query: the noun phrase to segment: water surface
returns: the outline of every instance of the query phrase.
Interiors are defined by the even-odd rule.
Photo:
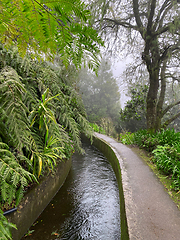
[[[41,240],[89,240],[116,240],[120,239],[120,218],[119,195],[118,188],[115,176],[111,166],[105,157],[94,147],[84,142],[83,147],[86,153],[82,155],[75,153],[72,160],[72,167],[65,183],[63,186],[31,228],[30,231],[34,231],[31,235],[22,239]]]

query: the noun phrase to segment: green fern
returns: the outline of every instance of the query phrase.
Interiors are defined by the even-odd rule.
[[[0,188],[1,194],[3,201],[7,201],[10,205],[14,199],[18,200],[17,205],[21,197],[24,189],[28,184],[28,183],[33,181],[37,181],[34,175],[22,168],[14,154],[9,151],[9,148],[7,144],[0,142]]]
[[[13,228],[17,229],[15,224],[9,223],[5,216],[4,217],[3,212],[0,208],[0,239],[3,240],[11,240],[12,238],[11,232],[11,228]]]
[[[21,82],[19,77],[16,71],[10,67],[6,67],[1,70],[0,75],[0,112],[3,112],[2,121],[5,123],[4,128],[8,128],[9,134],[9,136],[12,138],[9,140],[13,141],[15,147],[20,151],[22,150],[23,144],[24,139],[23,136],[28,136],[29,129],[28,128],[29,123],[26,114],[27,109],[22,100],[22,96],[24,92],[26,92],[25,88]]]
[[[0,41],[10,47],[15,41],[23,57],[29,51],[37,59],[42,59],[42,55],[48,59],[52,59],[57,51],[57,48],[61,59],[66,66],[71,62],[77,67],[81,66],[83,60],[87,60],[87,55],[94,61],[93,68],[99,63],[96,55],[100,53],[99,45],[103,46],[103,42],[98,35],[97,31],[92,28],[88,23],[90,19],[90,12],[86,8],[85,4],[79,0],[59,1],[42,1],[32,0],[16,1],[14,5],[11,0],[5,0],[0,2],[1,15],[0,16],[0,33],[1,31]]]
[[[1,91],[8,97],[2,99],[2,104],[0,109],[3,113],[3,122],[5,122],[4,131],[3,139],[6,139],[6,143],[10,142],[7,138],[8,135],[13,143],[12,146],[18,150],[23,155],[24,153],[26,158],[25,163],[26,169],[32,169],[29,166],[28,159],[33,165],[33,172],[37,174],[44,171],[47,167],[51,170],[55,163],[55,159],[61,159],[65,158],[66,149],[71,145],[69,140],[72,140],[77,149],[81,152],[80,131],[85,132],[88,136],[92,135],[92,131],[89,128],[89,124],[87,123],[85,110],[80,97],[76,91],[71,87],[64,84],[60,75],[61,71],[56,67],[54,71],[47,63],[40,63],[30,60],[27,56],[25,61],[19,57],[15,48],[8,50],[9,51],[2,49],[2,55],[4,51],[4,67],[2,70],[2,83],[4,80],[4,85],[8,85],[4,79],[4,71],[10,79],[14,79],[23,88],[18,92],[15,88],[14,93],[16,99],[15,104],[11,98],[7,99],[11,92],[6,92],[5,86],[2,86]],[[50,139],[53,139],[56,144],[49,146],[47,151],[47,144]],[[50,150],[55,157],[49,159],[48,156]],[[8,105],[13,105],[12,111],[9,111]],[[16,102],[21,106],[20,111],[17,108]],[[6,65],[12,65],[16,72]],[[8,71],[13,72],[14,77]],[[59,147],[57,152],[57,146]],[[47,97],[48,101],[45,100]]]

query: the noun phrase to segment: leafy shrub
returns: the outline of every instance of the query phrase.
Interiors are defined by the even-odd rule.
[[[148,130],[140,130],[134,133],[134,144],[136,144],[140,147],[145,149],[150,152],[155,149],[156,143],[157,145],[157,140],[154,134],[151,134],[146,131]]]
[[[130,145],[133,144],[134,134],[135,133],[126,132],[125,133],[121,133],[120,136],[120,141],[124,144]]]
[[[143,148],[147,151],[152,153],[154,157],[153,160],[159,170],[165,174],[171,177],[172,181],[172,183],[171,187],[179,192],[180,188],[180,133],[175,133],[175,131],[170,129],[166,129],[168,130],[162,130],[161,132],[151,133],[146,130],[140,130],[136,132],[133,134],[129,132],[124,133],[120,134],[120,139],[123,144],[128,144],[128,145],[132,144],[132,143],[137,145],[141,148]]]
[[[173,146],[167,146],[169,145],[161,146],[160,145],[152,152],[154,155],[154,161],[158,169],[159,169],[164,173],[167,175],[171,176],[172,180],[172,188],[174,188],[176,190],[180,190],[180,144]]]
[[[98,126],[98,125],[94,123],[90,123],[90,125],[93,129],[94,131],[99,133],[106,134],[106,132],[104,128],[100,126]]]
[[[141,130],[137,131],[134,135],[134,143],[150,152],[157,148],[158,145],[164,146],[165,145],[173,146],[174,143],[180,141],[180,133],[175,133],[175,131],[170,129],[166,129],[168,130],[162,130],[161,132],[151,133],[150,133],[146,130]]]
[[[176,190],[180,190],[180,133],[175,133],[175,131],[170,129],[166,129],[168,130],[163,130],[160,132],[154,133],[150,133],[146,131],[148,130],[141,130],[135,133],[134,134],[134,143],[148,151],[153,153],[154,157],[154,159],[153,160],[159,170],[161,171],[172,178],[172,188]]]
[[[157,135],[158,137],[158,141],[159,145],[163,145],[168,144],[169,146],[173,146],[175,144],[173,143],[180,142],[180,132],[177,132],[177,133],[173,130],[175,129],[168,129],[166,130],[162,130],[160,133],[159,131]]]
[[[90,124],[90,125],[93,129],[94,131],[99,133],[100,132],[100,128],[97,124],[91,123]]]

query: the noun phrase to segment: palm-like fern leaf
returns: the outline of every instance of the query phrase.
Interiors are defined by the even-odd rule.
[[[4,217],[3,212],[0,208],[0,239],[3,240],[10,240],[12,239],[11,232],[10,233],[11,228],[13,228],[17,229],[15,224],[9,223],[5,216]]]
[[[26,91],[23,85],[20,80],[18,75],[16,71],[10,67],[4,67],[0,73],[0,111],[4,112],[2,119],[5,123],[5,127],[8,126],[9,132],[11,136],[11,140],[14,142],[14,146],[19,149],[20,152],[23,146],[23,139],[27,137],[29,132],[28,125],[29,125],[27,116],[26,115],[27,108],[26,107],[22,101],[22,96],[25,91]]]
[[[87,20],[90,19],[90,13],[85,8],[85,4],[78,0],[72,0],[64,1],[66,0],[54,1],[43,1],[31,0],[17,1],[13,4],[12,0],[5,0],[0,2],[1,15],[0,16],[0,30],[1,32],[0,41],[9,46],[16,42],[22,55],[26,53],[30,49],[32,53],[36,53],[36,58],[40,58],[44,55],[51,60],[57,50],[57,46],[63,62],[68,65],[68,63],[72,61],[78,67],[80,67],[83,59],[87,53],[93,59],[96,65],[98,61],[97,60],[96,54],[99,54],[99,46],[104,44],[98,35],[97,31],[92,28],[89,25]],[[74,20],[78,18],[78,22]]]
[[[0,52],[4,58],[3,67],[7,64],[14,67],[16,72],[14,70],[13,75],[6,72],[11,72],[12,69],[8,67],[2,68],[2,84],[8,86],[5,80],[5,74],[9,78],[17,82],[13,95],[16,96],[16,101],[12,101],[12,99],[7,97],[12,95],[7,87],[7,94],[3,85],[5,97],[0,106],[0,111],[3,111],[3,121],[5,124],[4,132],[7,131],[9,138],[13,140],[13,146],[17,148],[22,154],[22,149],[25,153],[27,168],[31,168],[29,163],[33,163],[34,167],[34,172],[37,172],[38,165],[41,164],[41,159],[43,160],[42,169],[49,163],[55,164],[55,155],[57,160],[58,153],[60,159],[64,158],[63,151],[62,149],[69,148],[70,144],[70,139],[72,139],[76,147],[81,151],[81,144],[79,136],[81,130],[90,135],[90,131],[89,126],[85,118],[86,114],[80,97],[73,88],[64,84],[60,75],[61,71],[56,71],[58,68],[53,69],[45,63],[41,64],[31,60],[28,57],[23,60],[18,55],[17,51],[13,48],[8,51],[2,48]],[[56,140],[56,144],[50,145],[47,150],[48,141],[50,142],[51,137]],[[31,159],[28,164],[27,158]],[[30,117],[27,117],[31,111]],[[57,144],[59,148],[57,152]],[[52,155],[50,154],[50,150],[52,151]],[[53,154],[54,158],[50,158]],[[7,123],[8,125],[8,131],[7,130]]]
[[[9,205],[12,201],[12,200],[18,198],[17,193],[17,189],[21,189],[21,190],[18,194],[21,195],[25,186],[27,186],[29,182],[36,181],[37,181],[34,175],[22,168],[22,167],[18,162],[16,158],[13,153],[9,151],[9,148],[7,144],[0,142],[0,189],[3,200],[9,202]]]

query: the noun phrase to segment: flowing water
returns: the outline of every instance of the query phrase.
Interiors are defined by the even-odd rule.
[[[72,160],[72,167],[64,185],[50,203],[30,229],[32,231],[31,235],[21,239],[42,240],[120,240],[120,218],[119,195],[118,188],[115,176],[111,166],[105,157],[94,147],[86,143],[84,143],[83,147],[86,153],[84,155],[74,154]]]

